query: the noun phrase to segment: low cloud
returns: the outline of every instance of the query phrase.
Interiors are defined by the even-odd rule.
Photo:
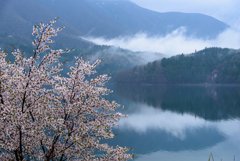
[[[138,133],[143,134],[147,132],[148,130],[153,129],[162,130],[181,140],[186,139],[186,131],[190,131],[194,132],[195,130],[205,128],[216,129],[219,133],[223,135],[227,138],[231,137],[236,138],[240,133],[240,129],[238,128],[240,124],[240,120],[228,120],[224,121],[224,120],[217,122],[208,121],[204,119],[187,113],[181,114],[169,111],[166,111],[159,109],[154,108],[154,107],[143,104],[135,104],[134,107],[137,107],[138,111],[128,115],[131,117],[125,119],[121,119],[119,123],[119,129],[122,130],[130,129],[135,131]]]
[[[172,135],[182,140],[186,139],[186,131],[189,130],[204,126],[205,122],[205,120],[201,118],[196,117],[189,114],[184,114],[182,115],[168,111],[163,111],[160,109],[156,109],[152,107],[142,105],[138,105],[138,113],[130,114],[130,118],[125,119],[121,119],[119,123],[119,128],[123,130],[127,128],[130,129],[134,130],[139,133],[144,133],[148,131],[148,129],[156,129],[163,130]],[[173,121],[168,121],[171,120]]]
[[[96,38],[91,37],[83,38],[93,42],[100,45],[110,45],[127,49],[134,51],[151,52],[156,52],[164,54],[168,56],[171,56],[183,53],[186,54],[195,52],[195,50],[201,50],[207,47],[217,47],[239,49],[240,47],[240,31],[235,28],[228,29],[218,35],[217,39],[206,39],[206,40],[195,38],[190,36],[190,37],[185,36],[186,30],[184,27],[181,27],[169,34],[163,37],[159,36],[150,37],[144,33],[140,33],[133,36],[125,37],[120,37],[112,39]]]
[[[134,52],[134,53],[129,51],[121,50],[118,48],[114,46],[111,47],[106,49],[99,51],[89,57],[88,57],[91,61],[91,63],[94,63],[92,62],[102,58],[106,59],[116,57],[125,57],[129,62],[130,63],[134,65],[138,65],[145,64],[152,61],[159,59],[160,59],[164,56],[162,54],[149,52]]]

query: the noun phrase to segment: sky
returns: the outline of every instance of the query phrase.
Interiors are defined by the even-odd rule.
[[[189,13],[200,13],[208,15],[227,23],[232,26],[237,26],[237,24],[240,24],[240,9],[239,11],[240,4],[240,0],[130,0],[133,2],[142,7],[152,10],[160,12],[169,12],[173,11]]]

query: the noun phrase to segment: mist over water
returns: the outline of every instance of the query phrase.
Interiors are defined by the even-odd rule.
[[[225,48],[240,49],[240,31],[236,28],[230,28],[221,33],[214,39],[210,39],[206,38],[205,40],[197,38],[193,36],[184,36],[188,28],[182,27],[165,36],[158,36],[158,35],[151,37],[144,33],[138,33],[133,36],[119,37],[112,39],[106,39],[102,37],[83,37],[87,40],[100,45],[110,45],[127,49],[134,51],[153,52],[163,53],[164,55],[169,56],[177,55],[182,53],[187,54],[195,52],[195,50],[201,50],[207,47],[218,47]]]

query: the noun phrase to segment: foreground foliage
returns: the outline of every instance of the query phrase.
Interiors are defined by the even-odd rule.
[[[42,24],[33,27],[33,35],[37,38],[32,42],[36,48],[32,57],[26,58],[21,50],[17,49],[12,53],[15,58],[13,63],[6,60],[7,53],[4,51],[0,51],[0,160],[78,160],[123,160],[132,159],[133,155],[125,153],[130,149],[117,146],[114,148],[106,144],[101,144],[99,140],[113,138],[112,128],[121,117],[128,117],[119,113],[114,114],[110,112],[121,106],[114,102],[110,102],[100,96],[106,95],[112,91],[102,87],[109,79],[107,75],[101,75],[94,79],[86,80],[84,76],[96,73],[93,69],[102,61],[97,61],[92,65],[88,62],[86,62],[80,58],[76,57],[76,62],[74,67],[70,67],[71,71],[68,73],[68,77],[63,77],[58,73],[62,71],[62,63],[58,63],[61,54],[70,50],[54,50],[45,44],[54,42],[50,38],[53,36],[57,36],[57,32],[62,30],[62,28],[52,28],[57,19],[46,25]],[[95,156],[97,150],[105,152]],[[40,56],[47,50],[51,50],[47,54]]]

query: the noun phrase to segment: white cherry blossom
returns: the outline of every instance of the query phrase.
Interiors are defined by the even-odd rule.
[[[28,160],[50,161],[57,160],[61,161],[66,160],[125,160],[132,159],[134,155],[126,153],[130,148],[116,146],[115,148],[105,144],[100,144],[100,140],[114,138],[112,127],[123,117],[128,117],[119,113],[114,114],[113,111],[121,105],[106,100],[101,96],[111,93],[109,89],[102,87],[110,78],[106,75],[101,75],[94,79],[87,81],[84,77],[97,72],[93,70],[102,60],[98,60],[93,64],[86,62],[81,58],[76,58],[75,66],[71,67],[71,71],[67,77],[62,77],[59,73],[63,64],[58,62],[58,59],[62,53],[69,52],[69,49],[63,50],[62,49],[56,50],[50,49],[48,43],[52,43],[51,36],[57,36],[57,32],[62,30],[62,28],[54,29],[52,27],[58,18],[45,25],[42,23],[33,27],[33,34],[36,37],[32,44],[36,47],[32,57],[26,59],[21,50],[17,49],[12,53],[15,58],[13,63],[6,60],[7,53],[4,51],[0,51],[0,160],[15,160],[19,161]],[[96,156],[94,152],[99,150],[105,152],[100,156]],[[49,50],[46,55],[40,55]]]

